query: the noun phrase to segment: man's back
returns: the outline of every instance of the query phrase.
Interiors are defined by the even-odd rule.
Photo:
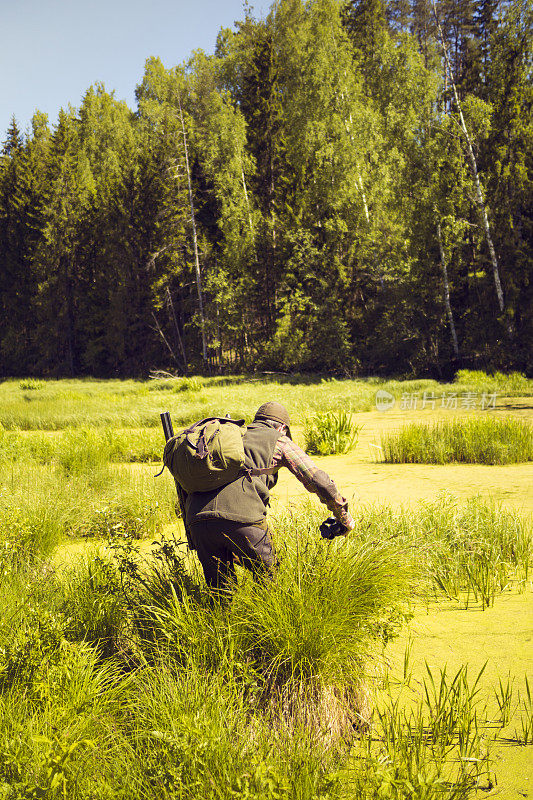
[[[244,523],[252,523],[264,519],[269,504],[270,490],[277,483],[277,470],[276,473],[251,476],[243,475],[231,483],[210,492],[196,492],[188,495],[186,502],[186,521],[188,528],[201,520],[217,518]],[[282,433],[263,421],[255,421],[247,427],[243,440],[245,455],[245,466],[250,469],[266,469],[271,466],[276,445]]]

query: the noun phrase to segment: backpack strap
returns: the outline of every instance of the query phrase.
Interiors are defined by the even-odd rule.
[[[272,467],[260,468],[250,468],[244,467],[243,470],[246,478],[251,482],[252,476],[270,475],[275,474],[278,470],[280,466],[270,466]]]
[[[194,431],[194,429],[207,423],[213,421],[218,421],[222,423],[226,423],[235,424],[241,427],[246,424],[244,419],[237,420],[231,419],[227,417],[208,417],[196,422],[188,428],[183,431],[183,433],[188,434]]]

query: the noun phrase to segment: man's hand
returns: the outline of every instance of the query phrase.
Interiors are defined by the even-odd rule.
[[[346,535],[349,530],[347,527],[333,517],[330,517],[321,524],[319,529],[321,535],[324,539],[331,540],[340,535]]]

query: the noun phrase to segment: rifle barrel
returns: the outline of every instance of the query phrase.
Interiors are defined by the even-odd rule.
[[[166,441],[167,441],[174,436],[173,427],[170,415],[170,412],[167,411],[160,414],[161,421]]]

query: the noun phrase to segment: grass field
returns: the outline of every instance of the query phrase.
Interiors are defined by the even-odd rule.
[[[532,787],[532,559],[533,465],[382,463],[382,436],[399,434],[403,425],[531,420],[533,382],[521,377],[462,372],[452,385],[429,381],[348,381],[264,376],[258,379],[198,378],[151,381],[7,381],[0,385],[0,606],[0,796],[8,798],[302,798],[459,798],[497,793],[502,798],[525,797]],[[345,454],[316,457],[349,499],[357,522],[354,536],[328,544],[318,538],[318,524],[328,513],[285,471],[280,474],[272,514],[281,567],[273,585],[257,584],[243,576],[230,604],[207,595],[195,556],[186,554],[174,511],[175,491],[168,473],[156,479],[163,438],[159,428],[159,411],[170,410],[176,427],[216,412],[251,418],[256,407],[269,398],[286,402],[294,419],[293,435],[303,445],[306,421],[328,413],[348,413],[360,431]],[[393,397],[395,405],[382,412],[375,407],[378,389]]]

